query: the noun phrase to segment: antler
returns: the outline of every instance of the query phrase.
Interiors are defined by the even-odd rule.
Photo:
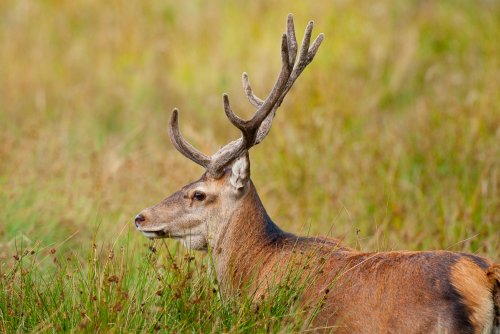
[[[258,144],[266,137],[269,132],[277,109],[292,86],[304,69],[313,59],[324,37],[323,34],[319,34],[310,47],[310,43],[313,26],[313,21],[308,22],[298,57],[296,52],[298,51],[293,20],[293,16],[289,14],[287,18],[287,32],[282,35],[281,51],[282,67],[274,86],[270,93],[265,100],[258,98],[253,92],[247,74],[243,73],[243,87],[249,101],[257,110],[250,120],[243,120],[232,111],[227,94],[223,95],[224,110],[231,123],[241,131],[242,137],[227,144],[210,157],[198,151],[183,138],[179,130],[177,109],[173,110],[169,126],[169,136],[176,149],[189,159],[204,167],[211,176],[217,178],[222,175],[225,167],[252,147]]]

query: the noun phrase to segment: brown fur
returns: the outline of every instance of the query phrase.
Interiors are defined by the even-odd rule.
[[[215,258],[220,280],[233,291],[250,282],[258,297],[266,293],[269,282],[274,283],[286,274],[284,264],[293,264],[289,271],[304,269],[304,262],[296,258],[310,254],[305,275],[321,266],[324,270],[316,270],[312,284],[306,289],[304,302],[314,304],[324,298],[326,302],[313,324],[318,327],[335,328],[335,333],[438,333],[442,332],[457,333],[480,333],[491,326],[493,307],[490,282],[487,277],[485,268],[490,265],[489,261],[476,256],[443,251],[425,252],[407,252],[361,253],[342,246],[339,240],[331,238],[310,238],[296,237],[282,231],[269,219],[255,191],[251,191],[233,217]],[[325,298],[326,289],[329,295]]]

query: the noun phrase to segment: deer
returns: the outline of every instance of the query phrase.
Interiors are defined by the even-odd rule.
[[[478,255],[440,250],[434,251],[407,251],[365,252],[348,247],[336,238],[299,236],[283,231],[268,215],[251,180],[249,150],[263,141],[269,133],[277,110],[298,77],[314,58],[324,38],[320,33],[311,44],[313,21],[308,22],[300,48],[296,39],[293,16],[289,14],[281,42],[281,69],[273,87],[265,99],[255,96],[246,72],[242,77],[243,88],[250,103],[257,110],[248,121],[234,114],[227,94],[223,94],[223,109],[231,124],[241,131],[241,136],[225,145],[210,157],[199,151],[182,136],[179,127],[179,110],[174,108],[169,121],[168,134],[175,148],[186,157],[206,169],[201,178],[187,185],[152,207],[142,210],[134,219],[136,228],[149,239],[169,238],[178,240],[190,249],[211,253],[216,279],[224,293],[237,293],[245,286],[251,288],[255,296],[265,296],[269,284],[279,282],[283,275],[301,265],[303,276],[312,282],[303,292],[301,303],[312,303],[321,300],[323,304],[313,321],[312,330],[323,331],[328,328],[338,333],[500,333],[500,264]]]

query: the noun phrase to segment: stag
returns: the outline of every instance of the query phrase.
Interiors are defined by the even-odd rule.
[[[175,148],[187,158],[204,167],[205,172],[199,180],[185,186],[156,205],[146,209],[135,217],[135,226],[148,238],[178,238],[187,248],[204,251],[211,250],[217,280],[225,293],[234,293],[246,286],[252,289],[256,296],[265,294],[270,282],[277,282],[296,266],[301,266],[303,275],[313,282],[303,292],[302,302],[309,303],[321,300],[323,304],[314,321],[315,328],[335,328],[335,333],[500,333],[500,266],[485,258],[470,254],[445,251],[360,252],[344,246],[339,240],[325,237],[299,237],[281,230],[269,217],[250,178],[250,162],[248,152],[252,147],[262,142],[269,132],[278,108],[294,83],[304,69],[313,59],[323,39],[322,33],[311,43],[313,22],[308,23],[300,49],[296,40],[293,19],[289,14],[281,43],[281,71],[268,97],[262,100],[253,93],[247,74],[243,74],[243,87],[249,101],[256,111],[251,119],[245,121],[233,112],[227,94],[223,95],[224,111],[230,122],[241,131],[241,137],[220,148],[214,155],[208,156],[196,149],[184,139],[179,130],[179,111],[174,109],[170,119],[168,133]],[[308,263],[306,267],[297,259],[306,255]]]

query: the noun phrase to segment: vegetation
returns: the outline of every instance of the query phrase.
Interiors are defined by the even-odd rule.
[[[93,333],[100,332],[147,332],[164,331],[172,333],[191,332],[207,333],[234,332],[255,332],[298,331],[306,328],[318,308],[299,308],[298,300],[303,287],[292,274],[286,283],[276,286],[269,291],[271,297],[256,304],[252,295],[231,296],[220,292],[218,285],[206,274],[207,266],[205,262],[200,263],[192,254],[171,254],[166,247],[161,252],[152,246],[137,253],[134,260],[127,254],[132,248],[122,247],[116,252],[111,248],[106,251],[94,244],[87,260],[83,261],[80,254],[69,252],[59,256],[55,248],[46,251],[20,248],[15,258],[16,264],[2,278],[3,288],[0,292],[0,331],[4,333],[25,331],[34,333],[47,332],[59,333],[68,331]],[[53,270],[48,274],[39,268],[46,268],[45,262],[53,262]]]
[[[349,245],[365,251],[443,249],[469,252],[500,259],[500,59],[500,3],[493,1],[324,2],[254,1],[250,2],[98,1],[5,1],[0,2],[0,205],[3,220],[0,226],[0,332],[148,332],[158,330],[173,332],[291,332],[307,327],[309,314],[294,302],[301,287],[277,287],[266,302],[252,303],[251,296],[223,297],[208,271],[210,256],[189,253],[172,241],[150,243],[134,229],[131,217],[200,175],[201,169],[178,154],[167,139],[166,126],[172,107],[180,107],[182,133],[207,154],[239,134],[229,125],[222,110],[222,92],[228,92],[235,111],[246,118],[252,111],[241,90],[240,74],[247,70],[257,95],[263,95],[272,85],[280,65],[279,42],[288,11],[294,13],[299,39],[308,19],[315,19],[315,33],[324,32],[326,38],[313,63],[305,71],[283,103],[267,141],[252,150],[252,178],[270,215],[284,229],[299,234],[325,234],[341,237]]]

